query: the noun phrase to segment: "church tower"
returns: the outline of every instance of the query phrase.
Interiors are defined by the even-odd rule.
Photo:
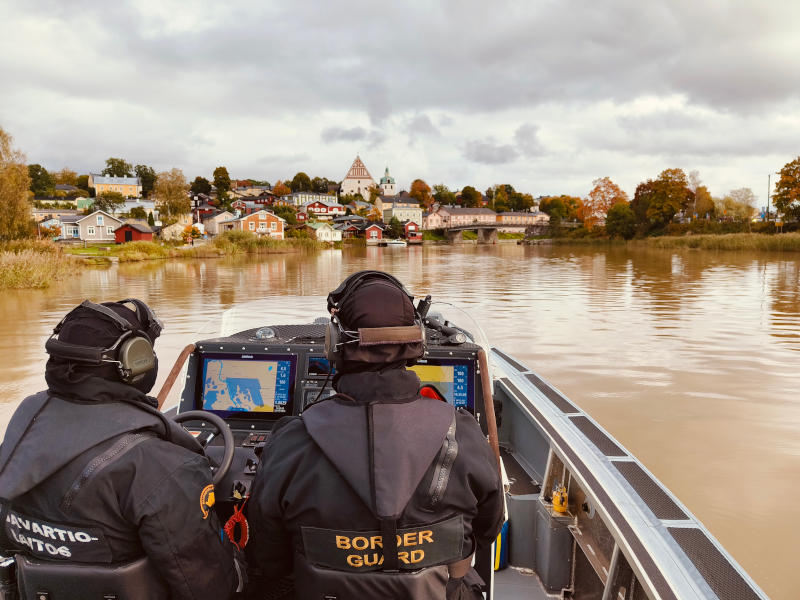
[[[365,166],[358,155],[357,156],[341,184],[340,195],[348,195],[361,194],[365,200],[369,200],[369,189],[376,184]]]
[[[395,179],[390,176],[388,167],[387,165],[384,176],[381,178],[380,183],[381,195],[386,196],[395,196],[397,192],[396,191]]]

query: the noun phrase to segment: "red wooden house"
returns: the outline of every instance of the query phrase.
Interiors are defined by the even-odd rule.
[[[134,241],[153,241],[153,232],[149,225],[137,223],[124,223],[114,230],[115,239],[117,244]]]
[[[412,221],[406,221],[404,224],[404,232],[406,240],[410,243],[421,243],[422,239],[422,234],[421,229],[419,224]]]

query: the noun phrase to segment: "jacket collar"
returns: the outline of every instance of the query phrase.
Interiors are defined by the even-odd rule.
[[[349,396],[359,404],[375,402],[388,403],[400,403],[411,402],[417,398],[421,382],[415,372],[400,368],[374,372],[369,372],[346,374],[341,375],[335,386],[337,392]]]

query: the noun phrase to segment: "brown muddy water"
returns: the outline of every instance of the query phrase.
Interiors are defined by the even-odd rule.
[[[43,388],[44,341],[50,330],[69,309],[86,297],[99,301],[135,296],[150,302],[167,327],[157,347],[162,363],[162,378],[180,350],[207,321],[239,303],[271,296],[278,308],[296,296],[319,296],[319,310],[308,318],[325,315],[323,296],[349,273],[369,267],[394,273],[418,296],[426,293],[461,305],[481,323],[491,342],[529,365],[582,407],[615,436],[689,507],[773,599],[795,599],[800,585],[797,552],[800,547],[800,515],[795,508],[800,485],[800,255],[786,254],[571,247],[522,247],[504,244],[495,246],[375,248],[253,258],[135,263],[91,270],[47,290],[0,291],[0,395],[7,404],[0,407],[0,429],[4,429],[10,410],[22,397]],[[270,315],[254,316],[254,326],[270,322]]]

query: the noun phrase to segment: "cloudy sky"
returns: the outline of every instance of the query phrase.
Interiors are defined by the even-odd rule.
[[[666,1],[614,0],[426,1],[397,3],[329,0],[261,1],[181,1],[0,0],[0,123],[30,160],[53,170],[67,166],[80,172],[99,171],[109,155],[163,170],[179,166],[191,180],[224,164],[234,178],[284,179],[299,171],[340,181],[358,153],[376,179],[387,165],[403,189],[416,177],[457,188],[507,183],[532,194],[587,194],[594,178],[609,176],[631,195],[638,183],[670,167],[696,170],[714,195],[749,186],[763,203],[769,174],[800,155],[800,6],[796,0],[676,0]]]

